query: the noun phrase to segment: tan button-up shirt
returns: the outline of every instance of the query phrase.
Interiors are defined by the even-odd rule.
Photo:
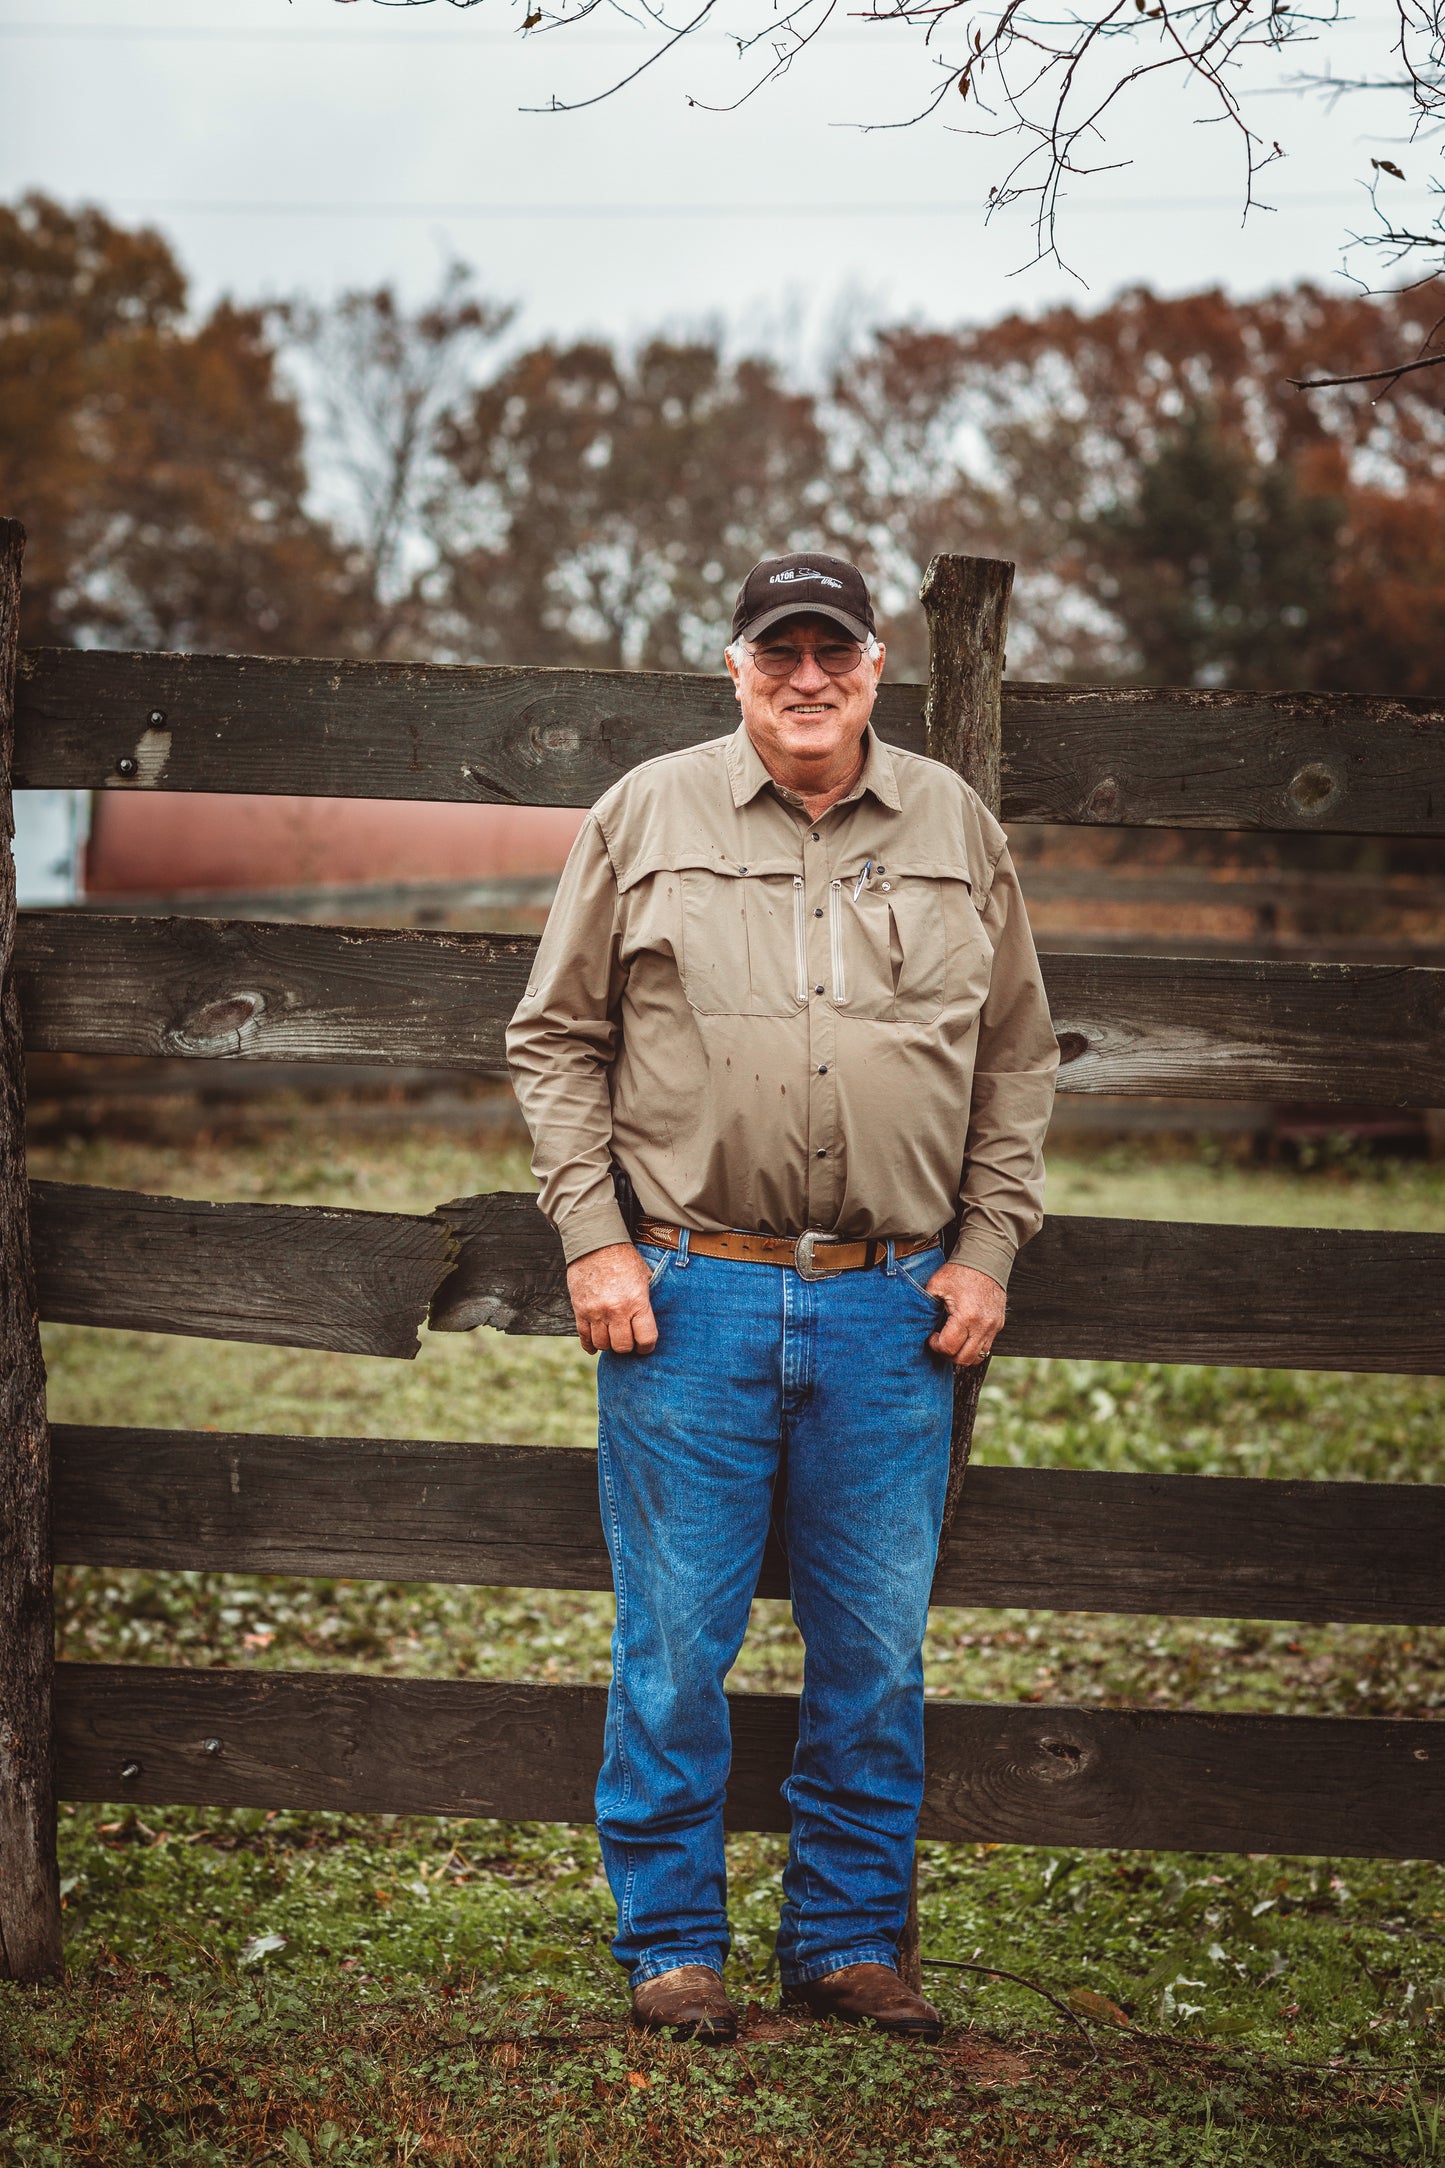
[[[737,1228],[790,1236],[811,1229],[847,1238],[923,1235],[960,1221],[953,1258],[1006,1283],[1014,1254],[1042,1222],[1043,1151],[1058,1055],[1033,943],[1003,830],[952,770],[869,737],[856,788],[815,822],[773,782],[743,727],[732,736],[642,764],[594,807],[570,855],[506,1049],[531,1134],[542,1209],[558,1228],[568,1261],[627,1236],[609,1173],[613,1158],[627,1171],[646,1215],[704,1232]]]

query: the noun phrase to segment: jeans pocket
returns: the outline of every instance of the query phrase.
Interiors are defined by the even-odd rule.
[[[937,1246],[914,1257],[898,1261],[896,1277],[928,1310],[935,1319],[947,1308],[942,1300],[928,1293],[922,1282],[932,1277],[944,1260],[941,1246]]]
[[[658,1245],[642,1243],[637,1245],[641,1255],[650,1268],[649,1293],[657,1288],[668,1267],[674,1260],[676,1252]]]

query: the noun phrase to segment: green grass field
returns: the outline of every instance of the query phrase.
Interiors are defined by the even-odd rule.
[[[753,2012],[742,2047],[712,2054],[632,2040],[608,1943],[610,1906],[590,1828],[88,1806],[63,1811],[61,1845],[71,1972],[63,1989],[0,1990],[2,2158],[29,2163],[517,2163],[922,2168],[924,2164],[1266,2163],[1331,2168],[1445,2159],[1445,1869],[1423,1864],[925,1847],[921,1873],[925,1956],[1012,1971],[1072,2008],[1083,2031],[1031,1988],[936,1963],[927,1980],[952,2022],[937,2051],[779,2020],[771,1964],[779,1841],[733,1842],[734,1990]],[[337,1667],[554,1681],[605,1680],[611,1601],[585,1594],[65,1569],[57,1586],[61,1654],[139,1662]],[[56,1327],[45,1337],[56,1420],[574,1444],[592,1442],[592,1364],[571,1343],[437,1335],[413,1365]],[[975,1450],[982,1461],[1327,1478],[1435,1481],[1444,1393],[1438,1380],[1000,1359],[985,1390]],[[941,1610],[928,1643],[928,1691],[945,1696],[1377,1715],[1438,1715],[1445,1689],[1442,1631]],[[422,1209],[461,1192],[527,1183],[524,1164],[443,1137],[384,1144],[339,1132],[169,1152],[142,1144],[54,1146],[34,1155],[35,1173],[181,1194]],[[1180,1147],[1055,1158],[1050,1210],[1338,1226],[1445,1228],[1445,1168],[1330,1159],[1310,1172],[1264,1170]],[[784,1604],[760,1602],[733,1683],[762,1690],[796,1686],[801,1653]]]

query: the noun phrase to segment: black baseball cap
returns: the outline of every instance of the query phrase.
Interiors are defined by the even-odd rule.
[[[860,571],[847,560],[816,553],[801,553],[760,560],[747,576],[739,592],[732,620],[733,637],[755,639],[785,619],[805,614],[822,616],[838,624],[853,638],[863,643],[876,634],[875,616],[866,581]]]

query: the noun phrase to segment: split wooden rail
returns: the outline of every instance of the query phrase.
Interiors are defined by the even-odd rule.
[[[586,1819],[601,1747],[602,1692],[540,1685],[51,1663],[50,1561],[593,1589],[608,1586],[590,1453],[525,1447],[58,1426],[47,1442],[36,1318],[408,1358],[420,1330],[570,1331],[560,1250],[528,1195],[470,1196],[418,1215],[196,1202],[45,1182],[24,1193],[22,1045],[93,1054],[415,1064],[500,1075],[503,1031],[534,945],[518,937],[49,913],[16,916],[0,898],[0,1226],[5,1274],[0,1303],[0,1973],[36,1978],[59,1965],[53,1797]],[[729,731],[736,715],[726,681],[707,677],[51,651],[20,656],[8,747],[21,531],[0,525],[0,785],[316,794],[582,807],[640,759]],[[1009,568],[945,558],[930,573],[931,687],[887,686],[876,719],[885,738],[954,761],[1006,820],[1437,836],[1445,833],[1445,705],[1424,701],[1001,685]],[[1422,1722],[930,1703],[924,1834],[933,1838],[1421,1856],[1445,1855],[1445,1728]],[[1445,1488],[977,1468],[933,1591],[938,1603],[1426,1625],[1445,1621]],[[999,1353],[1420,1373],[1445,1370],[1445,1236],[1156,1223],[1055,1217],[1020,1259]],[[1445,1106],[1445,972],[1433,969],[1059,954],[1044,959],[1068,1091]],[[738,1695],[729,1817],[734,1827],[779,1828],[796,1708],[786,1696]],[[760,1590],[784,1590],[786,1562],[770,1554]]]

